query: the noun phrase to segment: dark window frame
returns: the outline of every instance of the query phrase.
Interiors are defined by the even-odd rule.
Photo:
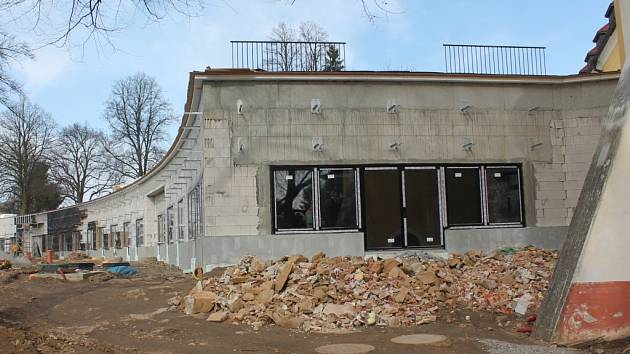
[[[484,182],[485,204],[485,210],[487,226],[502,226],[523,225],[524,227],[525,221],[525,215],[523,197],[523,180],[522,169],[520,166],[507,164],[505,165],[488,165],[483,167],[484,171]],[[489,213],[490,203],[488,197],[488,183],[487,170],[489,169],[510,169],[514,170],[515,169],[517,173],[519,205],[519,221],[515,222],[492,222],[490,219],[490,211]]]
[[[271,215],[272,233],[277,234],[321,233],[357,232],[361,230],[363,223],[363,217],[361,213],[361,205],[362,201],[360,175],[360,167],[347,165],[319,165],[315,166],[295,165],[276,165],[270,167],[270,178],[272,211]],[[306,228],[296,228],[292,229],[286,228],[278,228],[276,194],[276,171],[295,171],[297,170],[305,170],[311,172],[311,181],[313,217],[313,226]],[[334,171],[343,170],[351,170],[354,172],[355,194],[355,199],[356,227],[330,227],[322,228],[320,217],[320,192],[319,173],[323,170],[330,170]]]
[[[144,218],[137,218],[135,222],[135,246],[138,247],[144,246]]]
[[[463,166],[445,166],[443,179],[445,215],[446,223],[446,228],[471,228],[485,226],[485,212],[487,208],[485,206],[484,190],[485,186],[483,174],[483,167],[480,165],[470,165],[466,166],[462,165]],[[478,222],[451,224],[449,217],[449,204],[448,178],[447,174],[449,170],[477,170],[478,187],[477,191],[479,195],[479,206],[478,204],[480,218]]]

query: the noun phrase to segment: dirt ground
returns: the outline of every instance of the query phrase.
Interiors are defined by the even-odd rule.
[[[514,325],[499,327],[494,314],[458,312],[440,314],[438,322],[418,327],[396,328],[367,328],[348,333],[300,333],[273,326],[264,327],[258,331],[246,326],[206,322],[205,316],[187,316],[179,311],[167,311],[167,300],[177,294],[187,293],[195,283],[193,279],[165,266],[139,265],[140,274],[132,279],[70,283],[55,280],[43,281],[28,281],[26,274],[0,281],[0,353],[240,353],[315,353],[317,347],[328,344],[345,343],[369,344],[376,348],[371,353],[565,353],[574,351],[546,345],[514,331]],[[415,333],[441,334],[448,337],[447,342],[434,346],[405,345],[392,343],[391,339],[400,335]],[[575,350],[581,352],[608,353],[630,352],[630,342],[599,344]]]

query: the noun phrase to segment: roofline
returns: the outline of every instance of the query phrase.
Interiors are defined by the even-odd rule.
[[[461,74],[434,72],[405,72],[383,71],[351,71],[329,72],[275,72],[257,71],[245,69],[211,69],[203,72],[193,72],[194,80],[209,81],[314,81],[318,82],[325,81],[369,81],[392,82],[433,82],[456,83],[487,83],[558,84],[619,79],[620,72],[562,75],[529,76],[523,75]]]

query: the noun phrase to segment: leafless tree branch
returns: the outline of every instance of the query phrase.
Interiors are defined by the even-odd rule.
[[[175,120],[170,103],[163,96],[161,88],[153,78],[143,73],[138,73],[119,81],[114,85],[110,98],[106,104],[104,116],[108,123],[110,133],[103,143],[105,151],[115,162],[115,166],[109,166],[118,169],[119,175],[133,179],[143,176],[160,160],[164,153],[162,145],[167,139],[166,128]]]
[[[6,197],[13,197],[20,203],[20,212],[24,214],[30,212],[32,199],[30,187],[36,168],[43,163],[47,163],[50,150],[54,141],[54,132],[55,124],[51,117],[38,106],[23,100],[18,103],[9,104],[7,110],[0,114],[0,193]]]

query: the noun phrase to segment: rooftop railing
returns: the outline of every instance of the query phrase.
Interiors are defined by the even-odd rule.
[[[539,76],[546,75],[546,66],[545,47],[507,46],[475,45],[443,44],[444,49],[445,67],[447,73],[487,74],[502,75],[516,75]]]
[[[345,42],[301,42],[255,41],[231,41],[232,59],[232,68],[240,68],[259,69],[269,71],[341,71],[345,69]]]

